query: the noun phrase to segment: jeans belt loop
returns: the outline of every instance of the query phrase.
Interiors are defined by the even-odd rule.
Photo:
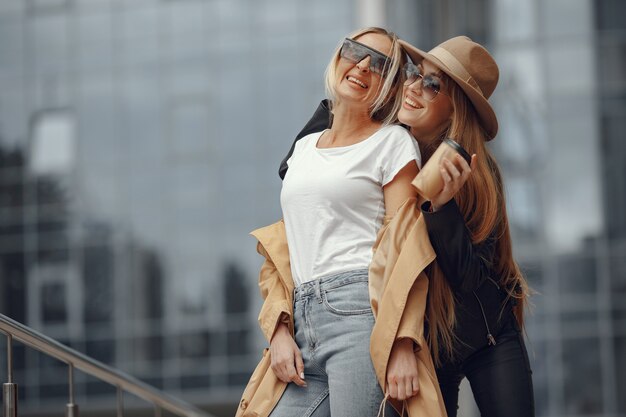
[[[316,279],[318,280],[315,280],[314,285],[315,292],[318,303],[322,303],[320,279]]]

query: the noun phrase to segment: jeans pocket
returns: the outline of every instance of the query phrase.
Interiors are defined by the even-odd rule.
[[[330,312],[334,314],[344,316],[372,314],[371,304],[370,303],[368,282],[364,281],[360,281],[345,285],[322,292],[322,298],[325,308]]]

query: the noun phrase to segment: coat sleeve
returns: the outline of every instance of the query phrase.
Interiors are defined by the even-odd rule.
[[[495,248],[495,238],[491,236],[479,244],[473,244],[470,233],[466,226],[465,221],[454,199],[453,199],[434,213],[429,211],[431,203],[427,202],[421,206],[431,243],[437,255],[438,262],[449,284],[454,291],[470,292],[478,288],[491,274]]]
[[[257,243],[257,251],[266,258],[260,270],[259,279],[259,285],[262,297],[264,301],[258,318],[259,324],[264,335],[269,344],[279,323],[283,321],[292,329],[292,309],[287,295],[283,286],[276,267],[261,243]]]
[[[434,259],[434,252],[428,241],[428,237],[425,225],[419,219],[420,213],[415,203],[416,199],[410,199],[402,205],[393,217],[386,216],[374,247],[374,254],[370,268],[370,294],[372,298],[372,306],[377,314],[380,310],[380,303],[387,285],[393,279],[394,271],[406,270],[407,278],[405,282],[410,284],[410,288],[406,288],[406,302],[403,306],[397,329],[394,335],[396,340],[403,338],[412,338],[417,351],[423,347],[424,339],[424,320],[427,302],[428,284],[428,279],[423,270],[415,269],[419,262],[415,257],[419,253],[428,255],[421,261],[429,263]],[[387,300],[393,304],[399,300],[393,297]],[[406,250],[410,255],[405,254],[401,261],[400,256]],[[401,283],[394,281],[394,287]]]
[[[407,338],[412,339],[415,345],[415,350],[421,350],[423,345],[425,306],[424,300],[420,296],[420,291],[422,291],[419,280],[428,279],[424,276],[420,276],[411,289],[407,301],[405,308],[400,321],[396,339]]]

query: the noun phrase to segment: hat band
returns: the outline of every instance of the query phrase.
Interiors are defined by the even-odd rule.
[[[429,53],[437,58],[444,64],[456,75],[463,79],[471,86],[479,92],[484,98],[484,94],[479,86],[471,75],[467,72],[465,68],[457,58],[445,49],[438,46],[431,50]]]

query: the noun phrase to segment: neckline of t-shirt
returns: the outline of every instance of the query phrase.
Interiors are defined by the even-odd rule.
[[[320,132],[319,136],[314,140],[314,147],[317,151],[322,152],[334,152],[332,151],[338,152],[353,149],[369,141],[378,135],[378,133],[390,126],[383,126],[366,138],[360,141],[350,145],[335,147],[323,148],[319,148],[317,145],[323,133],[331,129],[326,129]]]

